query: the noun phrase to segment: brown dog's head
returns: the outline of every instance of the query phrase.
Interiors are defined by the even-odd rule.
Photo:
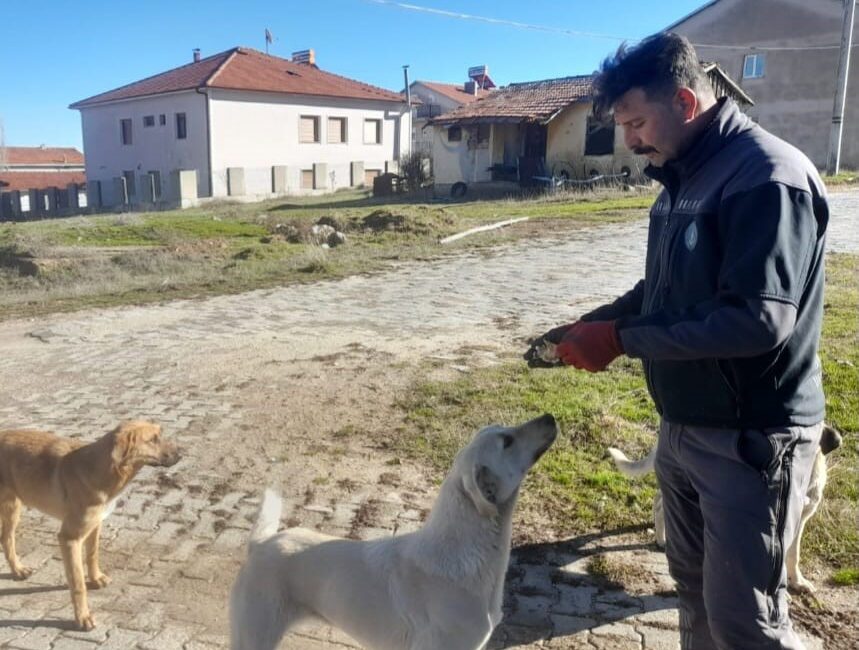
[[[144,465],[161,466],[169,467],[177,463],[179,459],[178,447],[173,443],[163,440],[161,434],[161,426],[151,422],[136,420],[122,423],[108,435],[113,437],[112,459],[116,467],[132,467],[136,469]]]

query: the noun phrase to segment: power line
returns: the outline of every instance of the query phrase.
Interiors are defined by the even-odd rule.
[[[623,37],[597,33],[580,31],[548,26],[531,24],[515,21],[475,15],[432,8],[398,2],[391,0],[363,0],[366,2],[397,7],[405,10],[431,14],[452,18],[482,22],[491,24],[511,26],[516,28],[536,31],[556,33],[571,36],[580,36],[621,41],[630,40]]]
[[[638,42],[642,39],[624,37],[607,34],[568,29],[543,25],[538,25],[509,20],[463,13],[398,2],[394,0],[362,0],[365,2],[394,7],[409,11],[430,14],[462,20],[467,20],[497,25],[509,26],[520,29],[560,34],[566,36],[595,38],[634,43]],[[714,49],[752,51],[800,51],[833,50],[840,49],[840,45],[781,46],[737,45],[693,43],[694,47]],[[859,44],[853,46],[859,47]]]

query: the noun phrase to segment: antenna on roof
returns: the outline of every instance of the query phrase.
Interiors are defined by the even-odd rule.
[[[264,31],[265,39],[265,48],[266,54],[269,54],[269,44],[273,43],[274,38],[272,32],[266,27]]]

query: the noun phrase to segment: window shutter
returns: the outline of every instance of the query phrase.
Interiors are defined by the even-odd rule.
[[[314,189],[314,177],[313,170],[312,169],[308,170],[301,170],[301,189]]]
[[[313,143],[318,142],[318,137],[317,118],[315,117],[302,116],[300,119],[300,142],[305,143]]]
[[[330,144],[340,144],[346,142],[346,118],[329,118],[328,121],[327,142]]]
[[[364,123],[364,143],[371,144],[376,144],[381,143],[381,120],[375,119],[367,119]]]

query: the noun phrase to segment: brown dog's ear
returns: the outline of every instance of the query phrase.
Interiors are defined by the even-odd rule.
[[[113,446],[111,454],[112,461],[115,467],[120,467],[127,461],[137,442],[138,433],[136,428],[126,423],[122,423],[112,432],[113,440]]]
[[[481,515],[485,517],[494,517],[498,515],[497,500],[498,483],[497,478],[486,465],[475,465],[470,473],[465,476],[463,481],[464,489]]]

